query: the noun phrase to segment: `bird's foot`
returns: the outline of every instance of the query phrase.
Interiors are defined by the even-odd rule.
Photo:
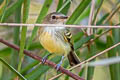
[[[64,56],[62,56],[61,61],[60,60],[59,64],[56,65],[56,70],[58,71],[59,70],[61,65],[64,58]]]
[[[42,63],[44,64],[48,58],[48,56],[52,55],[50,54],[46,55],[42,58]]]
[[[47,56],[43,57],[42,61],[43,65],[46,61],[47,57],[45,57]]]
[[[58,71],[60,68],[61,64],[60,63],[56,65],[56,70]]]

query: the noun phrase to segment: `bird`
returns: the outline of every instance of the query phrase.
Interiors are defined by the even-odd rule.
[[[67,55],[70,65],[73,66],[80,63],[80,60],[76,54],[73,46],[72,35],[69,29],[70,28],[64,27],[62,27],[58,25],[59,24],[64,25],[66,21],[68,18],[69,17],[61,13],[55,12],[51,12],[53,13],[49,13],[43,20],[42,23],[45,24],[55,24],[59,26],[54,27],[48,26],[43,26],[39,27],[38,32],[38,37],[41,44],[50,54],[47,55],[43,57],[42,62],[44,63],[48,57],[49,56],[53,54],[62,56],[60,61],[57,65],[56,68],[58,71],[60,67],[63,62],[65,56],[66,57]]]

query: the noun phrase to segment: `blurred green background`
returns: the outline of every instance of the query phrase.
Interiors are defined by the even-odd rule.
[[[0,38],[2,38],[6,40],[19,46],[20,46],[20,52],[15,51],[17,50],[12,49],[1,43],[0,44],[0,80],[18,80],[18,76],[20,77],[19,78],[24,80],[25,78],[29,80],[47,80],[56,75],[60,73],[58,72],[57,72],[53,69],[47,66],[41,64],[37,61],[23,54],[23,49],[26,49],[32,51],[38,55],[43,57],[47,53],[40,44],[38,39],[36,38],[37,32],[38,27],[37,26],[20,27],[14,27],[0,26]],[[92,0],[0,0],[0,23],[41,23],[43,19],[48,13],[55,12],[60,12],[66,15],[70,16],[71,17],[67,20],[66,24],[87,25],[88,25],[91,7],[94,4],[91,4]],[[74,46],[75,50],[81,61],[83,61],[102,51],[119,42],[120,42],[120,29],[106,29],[100,28],[92,29],[93,32],[89,37],[87,31],[89,29],[71,28],[72,34],[73,32]],[[94,67],[86,66],[85,66],[81,69],[82,68],[77,68],[71,71],[76,74],[77,74],[81,77],[85,78],[87,80],[120,80],[120,63],[113,63],[112,65],[108,64],[106,60],[104,60],[105,58],[110,59],[112,58],[110,57],[116,57],[120,56],[120,45],[101,56],[97,57],[98,58],[91,60],[93,61],[97,61],[102,60],[102,63],[106,62],[107,66],[105,65],[98,66],[94,65]],[[112,26],[116,25],[120,25],[120,0],[95,0],[94,9],[94,15],[92,18],[91,25],[108,25]],[[62,76],[53,80],[73,80],[73,79],[66,75],[62,75]],[[48,59],[56,63],[58,63],[60,59],[60,56],[57,56],[52,59]],[[68,68],[71,66],[69,66],[67,58],[66,58],[62,66],[66,67],[64,68]],[[18,70],[18,73],[14,72]],[[19,76],[22,74],[24,76]],[[93,40],[92,42],[89,40]]]

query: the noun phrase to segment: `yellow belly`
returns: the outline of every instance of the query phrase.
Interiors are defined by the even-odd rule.
[[[57,41],[54,34],[54,38],[52,34],[52,36],[48,33],[45,34],[41,35],[40,39],[40,43],[41,43],[43,47],[51,53],[64,54],[65,54],[69,53],[70,49],[70,45],[67,43],[62,42],[62,40],[61,39],[57,39]]]

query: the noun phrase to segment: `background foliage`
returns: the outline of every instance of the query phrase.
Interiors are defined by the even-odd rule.
[[[24,55],[23,53],[23,49],[31,50],[32,51],[36,53],[36,55],[43,56],[49,52],[45,51],[36,38],[37,31],[38,27],[37,26],[33,27],[10,27],[0,26],[0,37],[20,46],[20,52],[16,52],[15,50],[8,47],[0,43],[0,80],[16,80],[18,75],[21,79],[36,80],[47,80],[52,77],[58,74],[59,73],[47,66],[41,64],[40,65],[38,61],[34,60],[29,57]],[[71,17],[68,19],[66,24],[75,24],[79,25],[81,24],[88,25],[89,18],[91,6],[91,1],[93,0],[72,0],[74,1],[68,0],[0,0],[0,21],[1,23],[5,22],[12,23],[41,23],[43,19],[48,13],[57,11],[69,16]],[[73,34],[74,43],[74,47],[79,58],[83,61],[91,57],[99,52],[104,50],[117,43],[120,42],[120,29],[104,29],[96,28],[98,29],[93,29],[93,34],[89,36],[87,35],[86,34],[87,29],[73,28],[71,30]],[[86,66],[81,69],[76,69],[72,71],[72,72],[76,73],[87,80],[120,80],[120,63],[115,63],[111,65],[107,63],[107,62],[106,58],[111,60],[112,61],[111,57],[116,57],[120,56],[120,46],[119,46],[102,55],[91,61],[101,61],[101,64],[102,63],[106,62],[107,65],[108,66],[104,65],[98,66],[94,65],[94,67]],[[91,25],[109,25],[111,26],[120,24],[120,0],[95,0],[94,16],[93,17]],[[70,80],[72,79],[68,77],[70,76],[68,76],[64,75],[55,80]],[[60,57],[58,56],[51,59],[50,57],[50,60],[56,63],[58,63],[60,59]],[[63,64],[64,68],[69,68],[68,60],[66,58]],[[94,40],[92,44],[89,43],[92,38]],[[85,45],[88,44],[88,46]]]

